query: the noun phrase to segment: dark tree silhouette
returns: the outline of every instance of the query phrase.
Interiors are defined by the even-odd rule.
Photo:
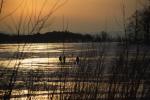
[[[141,42],[146,44],[150,44],[150,1],[149,4],[145,7],[143,8],[145,9],[139,10],[138,10],[134,13],[132,17],[130,17],[128,25],[128,29],[129,35],[128,33],[130,41],[135,42]]]

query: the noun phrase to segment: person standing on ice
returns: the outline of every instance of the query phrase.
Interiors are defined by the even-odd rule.
[[[63,56],[63,61],[64,65],[66,62],[66,58],[67,57]]]
[[[63,57],[59,56],[59,60],[62,65],[62,58]]]
[[[80,60],[78,56],[76,58],[76,64],[79,64]]]

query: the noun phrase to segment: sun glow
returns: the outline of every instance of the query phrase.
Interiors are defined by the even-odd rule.
[[[4,5],[2,13],[0,17],[1,24],[3,24],[1,28],[5,30],[9,30],[12,33],[17,33],[13,31],[16,30],[14,29],[21,28],[18,30],[22,31],[19,33],[23,33],[26,30],[30,31],[28,33],[34,29],[37,31],[33,33],[35,33],[39,31],[43,28],[42,23],[43,25],[43,22],[46,27],[47,25],[45,25],[45,22],[49,25],[51,25],[52,22],[51,21],[53,15],[58,9],[59,8],[64,4],[66,0],[6,0]],[[9,26],[9,29],[5,29],[8,28]],[[26,31],[25,33],[27,33]],[[35,26],[37,27],[34,27]]]
[[[3,0],[5,1],[3,11],[2,9],[2,14],[0,15],[0,19],[1,23],[0,30],[1,31],[7,32],[9,30],[9,32],[14,33],[12,29],[11,31],[8,27],[4,27],[4,24],[8,24],[7,26],[11,24],[11,26],[14,26],[14,22],[18,24],[20,19],[23,20],[26,25],[28,25],[29,20],[32,19],[31,23],[34,24],[37,20],[41,19],[42,20],[47,18],[45,16],[49,15],[50,20],[45,22],[48,22],[48,27],[50,24],[50,28],[45,27],[45,29],[43,29],[42,33],[44,33],[48,31],[58,30],[62,30],[62,18],[64,15],[65,23],[68,23],[69,27],[69,30],[73,32],[85,33],[94,32],[98,32],[105,29],[107,24],[108,31],[118,31],[122,30],[122,25],[118,25],[118,23],[122,24],[122,16],[121,5],[123,0]],[[127,18],[131,16],[135,11],[135,4],[136,0],[125,0],[126,10],[126,16]],[[139,0],[144,3],[148,0]],[[61,8],[55,12],[56,8]],[[32,28],[33,25],[29,26]],[[64,5],[60,7],[60,5]],[[27,31],[27,28],[23,28],[26,29]],[[7,20],[2,20],[5,19]]]

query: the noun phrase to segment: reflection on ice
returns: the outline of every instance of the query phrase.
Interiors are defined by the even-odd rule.
[[[62,43],[40,43],[38,44],[30,44],[26,45],[22,44],[0,44],[0,81],[0,99],[7,92],[7,88],[9,91],[9,86],[13,85],[11,100],[60,100],[60,98],[66,100],[71,100],[71,97],[77,100],[83,95],[85,96],[89,94],[94,97],[95,96],[95,92],[100,91],[97,94],[97,98],[103,98],[108,95],[105,93],[108,92],[108,87],[112,86],[117,87],[118,84],[109,84],[107,80],[108,80],[108,76],[112,76],[109,74],[104,72],[115,64],[119,64],[116,62],[112,63],[117,57],[115,52],[120,50],[117,47],[117,43],[111,43],[111,45],[108,43],[102,44],[92,43],[94,44],[82,43],[68,43],[63,46]],[[60,63],[58,57],[66,55],[66,63],[64,64]],[[117,91],[121,93],[120,87],[128,83],[119,81],[119,87]],[[133,48],[130,52],[130,59],[134,57],[135,50]],[[78,66],[75,62],[77,55],[81,58]],[[118,79],[122,73],[116,73],[119,75],[114,78]],[[18,67],[18,71],[13,70]],[[142,84],[140,84],[139,87],[142,88]],[[14,81],[11,83],[12,79]],[[107,45],[107,49],[105,48]]]

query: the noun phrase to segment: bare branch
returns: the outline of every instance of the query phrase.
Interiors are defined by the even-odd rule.
[[[0,14],[1,14],[3,6],[4,0],[1,0],[0,5]]]

